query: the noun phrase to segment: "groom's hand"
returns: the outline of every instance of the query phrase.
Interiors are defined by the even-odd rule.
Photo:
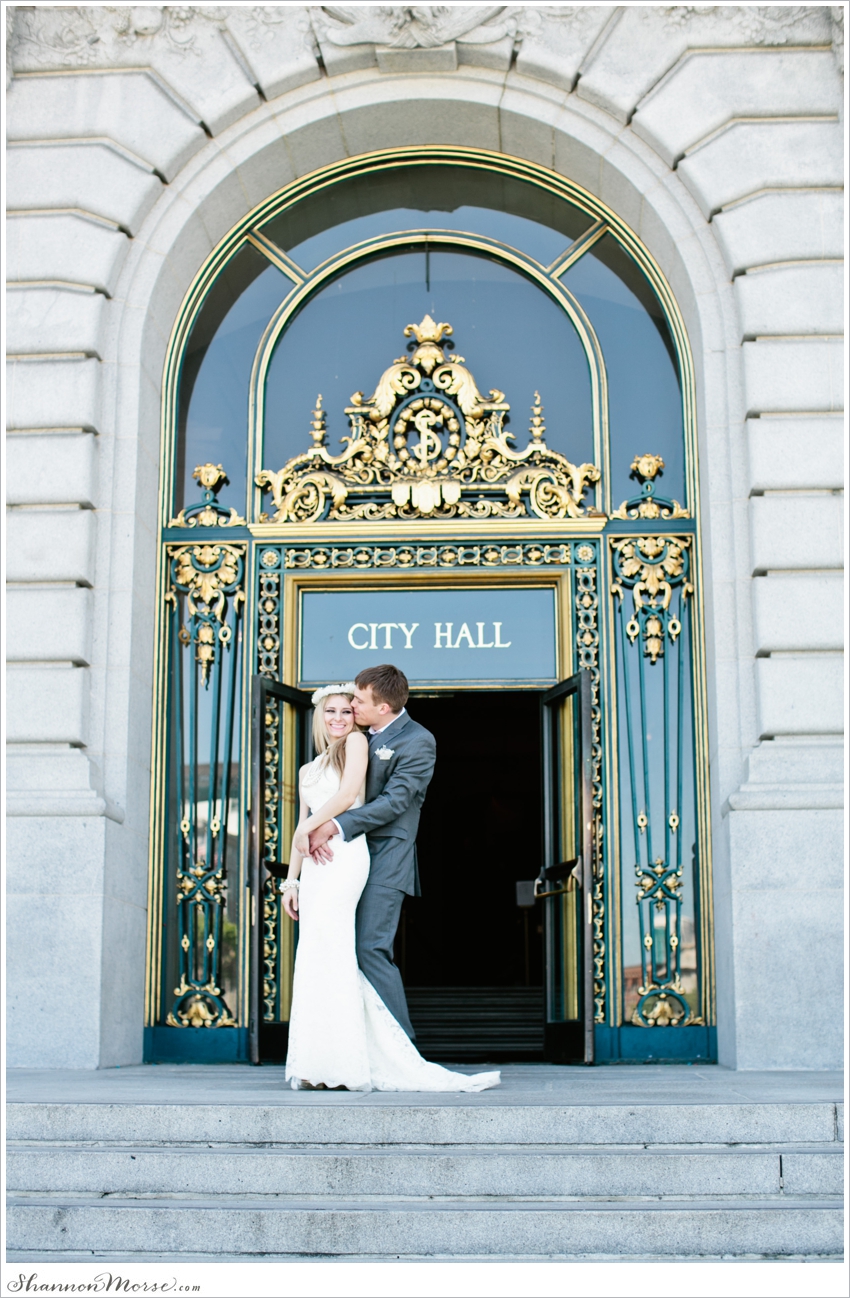
[[[337,827],[332,821],[328,821],[310,834],[309,839],[309,854],[315,863],[330,862],[333,858],[333,851],[328,845],[329,840],[339,832]]]

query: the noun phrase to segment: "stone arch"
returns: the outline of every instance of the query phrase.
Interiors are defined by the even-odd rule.
[[[156,562],[148,531],[157,513],[156,476],[147,470],[159,460],[161,377],[170,328],[183,298],[206,255],[256,203],[300,173],[315,169],[308,162],[328,163],[353,154],[401,144],[467,142],[547,165],[576,179],[628,222],[660,264],[677,297],[687,325],[697,373],[698,428],[712,430],[712,438],[699,437],[703,484],[709,479],[711,462],[728,460],[726,382],[716,382],[717,362],[732,331],[726,274],[711,228],[677,177],[629,129],[616,129],[603,112],[586,105],[561,111],[550,127],[548,152],[541,147],[540,117],[546,98],[527,90],[508,106],[496,104],[484,77],[454,79],[449,100],[443,80],[417,79],[415,100],[402,78],[391,78],[339,92],[320,84],[281,98],[273,113],[265,106],[242,118],[197,153],[176,176],[144,222],[122,272],[112,309],[114,318],[105,362],[113,371],[116,439],[137,440],[137,474],[132,493],[137,513],[133,620],[152,626]],[[131,635],[134,677],[152,686],[150,638]],[[149,751],[150,709],[126,719],[135,729],[127,748]],[[740,729],[733,698],[722,701],[728,713],[711,728]],[[703,529],[723,506],[715,495],[703,516]],[[712,598],[710,567],[706,583],[710,627]],[[735,351],[731,363],[732,385],[739,381]],[[138,824],[146,809],[139,789]],[[722,849],[715,869],[724,869]],[[724,988],[720,988],[720,1008],[723,1015]]]

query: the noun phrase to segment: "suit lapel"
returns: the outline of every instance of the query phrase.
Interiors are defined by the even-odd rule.
[[[382,747],[389,742],[395,739],[408,723],[410,720],[409,714],[405,712],[393,722],[393,723],[380,733],[369,736],[370,744],[370,753],[373,753],[377,747]]]
[[[410,719],[409,715],[406,711],[381,733],[369,736],[369,753],[370,757],[369,766],[370,771],[385,767],[386,763],[376,756],[377,750],[386,746],[391,746],[402,732]]]

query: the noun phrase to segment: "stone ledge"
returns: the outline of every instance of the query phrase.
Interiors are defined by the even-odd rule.
[[[285,1212],[280,1207],[246,1203],[210,1206],[209,1201],[125,1203],[101,1200],[90,1205],[58,1196],[40,1202],[10,1203],[8,1243],[12,1248],[107,1249],[149,1250],[154,1243],[172,1253],[202,1225],[207,1239],[221,1244],[222,1251],[300,1253],[320,1250],[324,1255],[375,1253],[376,1246],[391,1257],[432,1252],[547,1255],[551,1250],[555,1225],[559,1246],[566,1251],[634,1253],[645,1248],[649,1237],[659,1259],[688,1246],[692,1256],[719,1253],[784,1255],[788,1253],[838,1253],[844,1237],[839,1200],[810,1202],[742,1199],[734,1203],[677,1201],[661,1204],[653,1201],[568,1203],[558,1199],[545,1203],[455,1201],[442,1203],[392,1201],[370,1208],[343,1200],[331,1204],[287,1203]]]
[[[14,1194],[41,1197],[61,1195],[88,1200],[109,1196],[126,1200],[223,1198],[283,1204],[296,1199],[345,1197],[367,1205],[387,1196],[449,1201],[460,1196],[494,1196],[522,1199],[602,1200],[651,1196],[661,1201],[723,1199],[744,1195],[773,1201],[778,1196],[817,1199],[841,1194],[843,1186],[843,1147],[837,1143],[816,1145],[700,1146],[580,1145],[407,1146],[331,1146],[133,1145],[97,1142],[62,1144],[46,1142],[10,1142],[7,1151],[7,1189]]]
[[[95,794],[65,795],[49,792],[11,792],[7,795],[6,814],[10,817],[105,817],[121,824],[124,820],[124,811],[111,801]]]
[[[438,73],[457,70],[458,60],[456,43],[452,43],[432,48],[416,48],[410,49],[379,46],[375,47],[375,54],[380,71],[387,73]]]
[[[272,1212],[319,1214],[350,1213],[365,1216],[371,1213],[404,1216],[422,1213],[439,1215],[456,1212],[473,1214],[555,1212],[575,1213],[594,1212],[688,1211],[697,1214],[722,1211],[740,1212],[748,1209],[772,1213],[804,1209],[823,1212],[842,1208],[842,1193],[784,1196],[711,1194],[704,1197],[678,1194],[665,1199],[654,1196],[573,1196],[568,1194],[522,1195],[501,1187],[502,1193],[463,1194],[395,1193],[365,1194],[337,1192],[330,1194],[196,1192],[184,1194],[165,1191],[152,1194],[116,1193],[94,1190],[85,1192],[9,1190],[6,1203],[10,1212],[53,1207],[67,1210],[107,1212],[185,1212],[190,1210],[231,1215]]]
[[[745,784],[736,792],[731,795],[722,809],[722,816],[732,811],[773,810],[803,810],[842,809],[844,805],[844,792],[842,784],[750,784]]]
[[[7,1108],[7,1138],[18,1140],[210,1143],[223,1141],[249,1143],[284,1142],[315,1145],[504,1144],[676,1144],[807,1143],[836,1147],[836,1112],[834,1103],[684,1103],[587,1105],[569,1106],[550,1102],[459,1104],[456,1095],[437,1105],[432,1098],[411,1106],[408,1096],[395,1106],[383,1095],[363,1104],[341,1093],[338,1104],[298,1104],[299,1093],[291,1092],[270,1104],[265,1096],[255,1104],[223,1104],[209,1101],[192,1104],[112,1102],[82,1103],[10,1103]]]
[[[175,1263],[194,1264],[207,1262],[251,1264],[260,1263],[340,1263],[387,1262],[386,1255],[374,1253],[342,1254],[326,1255],[266,1252],[249,1254],[157,1251],[136,1253],[81,1250],[23,1250],[7,1249],[6,1258],[8,1263],[84,1262],[94,1265],[122,1263]],[[503,1253],[499,1254],[499,1263],[579,1262],[608,1263],[677,1262],[730,1263],[777,1260],[775,1254],[732,1255],[724,1253],[691,1255],[667,1252],[661,1259],[657,1254],[635,1253]],[[405,1255],[404,1262],[429,1263],[493,1263],[493,1254],[426,1253]],[[781,1261],[786,1263],[843,1262],[843,1251],[833,1253],[782,1254]]]

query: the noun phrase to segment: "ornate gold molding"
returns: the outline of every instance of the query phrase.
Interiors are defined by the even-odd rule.
[[[219,656],[220,648],[230,642],[234,631],[227,621],[228,598],[232,598],[236,611],[246,598],[243,583],[246,546],[199,542],[195,544],[180,545],[174,544],[165,547],[169,560],[170,586],[164,597],[175,612],[178,606],[177,593],[185,594],[189,616],[189,626],[180,627],[179,640],[184,645],[194,642],[196,647],[196,660],[201,667],[203,684],[207,684],[211,667]]]
[[[681,622],[669,611],[673,586],[681,586],[683,600],[694,593],[694,586],[689,576],[689,553],[692,537],[677,535],[652,535],[635,538],[610,539],[614,577],[611,588],[612,594],[624,599],[624,587],[632,590],[633,614],[626,626],[626,632],[632,644],[643,631],[645,653],[653,664],[664,651],[665,636],[674,642],[681,631]]]
[[[510,408],[503,393],[493,388],[485,399],[461,356],[445,354],[452,326],[426,315],[421,323],[408,325],[403,333],[416,339],[412,355],[399,357],[383,373],[371,397],[355,392],[346,411],[351,430],[346,450],[334,457],[326,447],[325,413],[319,396],[311,425],[312,447],[277,471],[263,469],[254,481],[272,494],[274,514],[260,514],[260,521],[279,524],[400,519],[577,519],[603,516],[582,502],[589,483],[600,480],[600,468],[588,463],[577,466],[546,445],[541,400],[535,393],[529,441],[523,452],[509,446],[514,437],[502,426]]]
[[[589,672],[591,681],[591,752],[593,821],[592,828],[592,886],[594,1021],[603,1024],[606,1018],[607,984],[606,978],[608,917],[606,912],[605,883],[604,800],[602,730],[602,688],[600,662],[600,612],[598,554],[596,546],[586,542],[575,546],[574,595],[575,646],[578,668]]]
[[[635,456],[631,466],[631,476],[639,480],[642,485],[640,494],[622,502],[619,508],[611,513],[611,519],[651,520],[658,519],[666,520],[691,518],[690,512],[681,506],[678,501],[656,495],[654,479],[664,469],[664,461],[662,457],[650,454]]]
[[[246,521],[232,506],[229,510],[217,502],[218,493],[229,481],[222,465],[215,465],[209,462],[195,467],[192,476],[198,480],[203,493],[202,501],[183,509],[167,523],[167,527],[211,527],[244,526]]]
[[[569,565],[571,561],[571,547],[568,543],[512,545],[495,543],[488,545],[381,546],[319,547],[286,548],[284,561],[285,569],[351,569],[371,571],[388,569],[489,567],[516,566],[537,567]],[[275,551],[268,551],[270,567],[275,561]],[[267,563],[264,554],[261,562]]]

